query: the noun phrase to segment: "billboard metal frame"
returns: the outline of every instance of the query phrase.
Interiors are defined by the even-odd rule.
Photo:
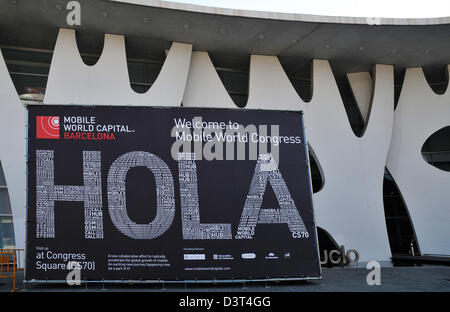
[[[222,284],[239,283],[254,282],[281,282],[285,281],[290,282],[310,280],[322,280],[322,269],[319,261],[319,276],[289,277],[272,277],[252,279],[253,278],[209,279],[183,279],[177,280],[167,279],[149,279],[145,280],[139,279],[122,279],[118,280],[110,279],[91,279],[80,279],[81,284],[98,284],[102,283],[117,284],[163,284],[180,284]],[[31,279],[26,280],[29,259],[27,257],[28,250],[29,220],[29,198],[28,194],[29,190],[28,180],[29,172],[28,168],[29,154],[28,144],[29,140],[29,113],[28,106],[54,106],[60,108],[64,106],[89,108],[100,107],[146,108],[153,109],[168,109],[166,108],[184,109],[185,107],[181,106],[177,107],[155,106],[130,106],[126,105],[122,106],[104,105],[81,105],[77,104],[69,105],[54,105],[32,104],[25,105],[26,132],[26,136],[25,140],[26,144],[26,214],[25,227],[24,270],[24,284],[67,284],[67,280]],[[318,235],[317,232],[317,225],[314,210],[314,204],[311,169],[308,142],[306,134],[306,126],[304,122],[304,112],[301,110],[287,110],[275,110],[278,112],[291,112],[300,114],[301,121],[303,126],[302,131],[303,135],[309,186],[309,197],[311,201],[311,210],[314,226],[314,244],[316,255],[320,259]],[[231,108],[203,107],[189,107],[190,110],[205,109],[213,111],[217,110],[222,111],[268,111],[264,109],[249,109],[243,108],[235,109]]]

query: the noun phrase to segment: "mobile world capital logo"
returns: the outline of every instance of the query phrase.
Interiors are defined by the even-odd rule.
[[[36,138],[39,139],[59,139],[60,137],[60,118],[57,116],[37,116],[36,119]]]

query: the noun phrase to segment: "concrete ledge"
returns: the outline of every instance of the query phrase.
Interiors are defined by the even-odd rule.
[[[326,16],[306,14],[300,14],[273,12],[250,10],[245,10],[222,8],[165,1],[153,0],[107,0],[110,1],[137,5],[148,6],[185,11],[201,13],[223,15],[252,18],[268,19],[290,21],[312,22],[323,23],[354,24],[397,25],[425,25],[450,24],[450,17],[426,18],[391,18],[369,17],[355,17],[333,16]]]

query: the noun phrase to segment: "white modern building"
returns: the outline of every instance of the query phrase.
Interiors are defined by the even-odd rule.
[[[0,0],[0,248],[24,248],[26,209],[26,109],[27,105],[106,105],[215,107],[303,111],[312,159],[315,212],[321,249],[335,248],[334,245],[357,250],[361,261],[407,259],[448,261],[450,253],[450,94],[447,90],[450,59],[450,17],[427,19],[400,19],[333,17],[222,9],[150,0],[79,0],[79,9],[65,0]]]

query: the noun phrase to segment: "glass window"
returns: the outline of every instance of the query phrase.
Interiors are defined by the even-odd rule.
[[[427,139],[423,145],[421,150],[423,158],[427,162],[431,165],[441,170],[446,171],[450,171],[450,126],[446,126],[435,132]]]
[[[6,181],[4,176],[3,169],[0,161],[0,187],[2,186],[6,186]]]
[[[11,215],[12,213],[9,198],[8,192],[6,188],[0,188],[0,215]]]
[[[0,249],[15,249],[14,230],[12,218],[11,216],[0,216]]]

